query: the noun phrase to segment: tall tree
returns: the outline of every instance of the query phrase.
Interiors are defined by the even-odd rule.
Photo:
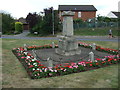
[[[51,8],[48,8],[48,9],[44,9],[44,12],[45,12],[45,17],[44,17],[44,26],[46,26],[46,27],[43,27],[44,31],[47,32],[47,34],[52,34],[53,33],[53,28],[54,28],[54,33],[56,33],[59,32],[61,29],[60,29],[60,23],[59,23],[60,21],[58,16],[58,10],[53,10],[52,6]],[[54,24],[54,25],[53,25]],[[53,27],[54,26],[54,27]]]
[[[27,23],[29,23],[29,26],[31,30],[38,22],[38,18],[40,17],[36,14],[36,12],[32,13],[29,13],[26,18]]]
[[[14,23],[15,21],[13,17],[9,14],[5,12],[1,12],[3,13],[0,13],[2,16],[2,32],[3,34],[8,33],[13,33],[15,31],[14,27]]]
[[[43,35],[48,35],[53,33],[53,26],[54,24],[54,29],[55,33],[59,31],[60,31],[60,26],[58,14],[58,11],[56,10],[55,9],[54,12],[52,7],[50,8],[46,9],[48,8],[44,9],[44,16],[42,20],[42,16],[38,15],[39,16],[37,24],[34,26],[33,27],[31,31],[31,33],[36,32],[38,32],[38,34]]]

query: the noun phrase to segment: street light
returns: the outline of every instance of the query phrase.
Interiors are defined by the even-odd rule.
[[[52,27],[53,31],[53,36],[55,34],[54,31],[54,11],[53,7],[51,7],[52,9],[52,17],[53,29]]]

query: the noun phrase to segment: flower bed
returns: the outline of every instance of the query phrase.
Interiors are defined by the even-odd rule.
[[[100,51],[105,52],[116,55],[118,54],[118,50],[107,48],[102,48],[101,46],[97,46],[96,44],[96,50]],[[81,42],[80,41],[78,45],[82,47],[88,48],[92,48],[92,45],[90,44],[88,44]]]
[[[115,55],[106,56],[102,59],[97,58],[93,61],[95,62],[89,61],[91,60],[85,61],[81,61],[77,63],[72,62],[70,63],[65,63],[64,66],[60,64],[53,67],[47,67],[43,65],[40,61],[35,59],[31,54],[26,51],[25,51],[23,47],[16,48],[15,47],[12,51],[22,64],[23,64],[29,75],[32,79],[36,79],[44,77],[50,77],[55,76],[66,75],[72,73],[81,72],[89,70],[98,68],[113,64],[116,64],[120,62],[120,55],[118,55],[118,50],[109,49],[107,48],[103,48],[99,46],[97,46],[96,49],[97,50],[110,53]],[[35,45],[33,46],[29,46],[28,45],[27,50],[37,49],[52,48],[52,45],[35,46]],[[80,42],[79,45],[80,46],[87,48],[91,48],[91,45],[89,44],[87,44]],[[59,45],[55,45],[55,48],[59,47],[57,46]]]

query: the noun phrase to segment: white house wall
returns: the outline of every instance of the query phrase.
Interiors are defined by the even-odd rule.
[[[117,16],[111,12],[109,13],[108,13],[107,17],[112,18],[117,18]]]

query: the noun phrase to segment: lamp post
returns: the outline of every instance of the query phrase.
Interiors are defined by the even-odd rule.
[[[52,6],[51,9],[52,7],[52,22],[53,26],[52,24],[53,29],[52,27],[53,32],[53,36],[55,34],[54,31],[54,10]]]

